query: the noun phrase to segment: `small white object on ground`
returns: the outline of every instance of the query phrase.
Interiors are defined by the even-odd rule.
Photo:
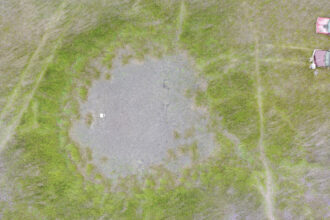
[[[143,65],[130,64],[122,65],[120,58],[113,63],[113,81],[98,80],[93,82],[87,101],[81,107],[81,114],[84,115],[90,112],[95,112],[98,120],[92,127],[88,127],[83,119],[74,123],[71,133],[73,139],[82,145],[90,146],[93,151],[94,164],[104,176],[115,179],[129,175],[137,174],[142,176],[146,169],[150,169],[154,166],[163,165],[172,172],[191,165],[191,158],[182,155],[175,162],[167,163],[169,149],[176,149],[183,145],[190,144],[195,140],[198,145],[198,152],[201,158],[207,157],[215,145],[213,141],[213,133],[208,131],[207,126],[208,122],[205,118],[204,112],[194,109],[194,100],[185,96],[185,90],[195,91],[198,80],[196,72],[190,66],[190,62],[183,54],[174,56],[166,56],[159,60],[150,58],[145,59]],[[174,131],[184,135],[186,130],[194,127],[193,139],[177,139],[173,136]],[[105,155],[110,159],[106,162],[102,162]]]
[[[100,113],[99,117],[100,115],[100,118],[104,118],[105,116],[105,114],[104,113]]]

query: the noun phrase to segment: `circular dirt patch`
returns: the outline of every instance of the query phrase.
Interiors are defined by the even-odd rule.
[[[157,60],[149,58],[141,63],[131,63],[124,65],[117,59],[115,59],[110,80],[105,79],[94,81],[89,91],[88,100],[81,107],[82,119],[74,123],[71,132],[73,139],[82,145],[90,147],[93,153],[93,163],[107,177],[124,176],[144,171],[150,166],[164,163],[170,168],[176,169],[191,163],[189,156],[180,156],[172,163],[164,162],[168,155],[168,151],[176,152],[179,147],[193,145],[197,147],[197,151],[201,157],[207,156],[214,146],[213,135],[207,131],[207,115],[195,109],[193,99],[188,97],[189,91],[194,91],[199,87],[196,73],[190,66],[187,57],[183,56],[170,56]],[[84,119],[86,115],[94,119],[88,123]]]

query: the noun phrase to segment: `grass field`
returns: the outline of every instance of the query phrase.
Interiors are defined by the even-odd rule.
[[[2,9],[0,40],[6,44],[0,44],[0,171],[0,214],[2,219],[327,219],[330,215],[328,208],[330,185],[327,180],[329,173],[329,137],[330,81],[328,69],[319,70],[317,78],[308,68],[308,60],[314,48],[329,49],[329,37],[316,35],[314,30],[316,16],[329,16],[330,3],[326,0],[234,1],[217,0],[195,1],[153,0],[121,1],[73,1],[60,3],[50,2],[41,4],[39,0],[30,0],[20,4],[16,1],[4,2]],[[134,58],[142,60],[146,56],[160,57],[186,51],[194,62],[194,67],[208,82],[207,89],[193,94],[197,105],[207,109],[212,121],[209,126],[215,134],[219,148],[206,161],[199,161],[182,171],[178,176],[161,166],[154,168],[146,177],[130,176],[115,183],[101,175],[90,161],[90,153],[73,142],[69,136],[72,120],[79,118],[79,104],[87,95],[92,80],[99,77],[99,72],[90,68],[90,61],[100,56],[109,69],[117,50],[128,46],[135,52]]]

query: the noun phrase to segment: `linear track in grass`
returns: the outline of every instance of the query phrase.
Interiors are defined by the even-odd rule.
[[[280,48],[287,49],[298,50],[313,51],[314,49],[315,48],[304,47],[292,45],[286,44],[264,44],[264,46],[271,48]]]
[[[0,113],[0,124],[2,124],[3,120],[8,117],[12,110],[16,105],[15,101],[19,102],[18,98],[24,93],[24,84],[25,80],[27,80],[31,79],[34,72],[33,70],[34,64],[35,66],[38,61],[39,57],[47,43],[51,34],[48,30],[43,36],[37,48],[32,55],[27,65],[24,69],[21,75],[18,83],[11,94],[6,104]],[[55,27],[60,17],[62,17],[62,16],[64,12],[63,8],[65,5],[63,2],[59,7],[59,8],[52,17],[46,29],[51,30]]]
[[[28,63],[27,66],[21,75],[18,83],[5,106],[2,110],[0,114],[0,152],[4,149],[8,142],[14,134],[16,129],[19,124],[43,78],[50,62],[52,61],[55,55],[56,50],[60,44],[63,36],[63,34],[56,40],[51,50],[50,55],[40,61],[40,54],[48,48],[45,48],[51,35],[51,30],[54,28],[65,12],[64,8],[66,4],[62,3],[59,8],[52,17],[48,25],[47,30],[37,48]],[[33,82],[29,86],[32,84],[32,88],[25,88],[25,80],[32,80],[33,78]],[[10,123],[5,123],[5,120],[9,122]]]
[[[0,143],[0,152],[3,150],[8,142],[14,134],[15,130],[19,124],[30,103],[36,92],[45,74],[49,64],[53,59],[57,48],[61,41],[61,39],[59,39],[56,45],[53,49],[52,53],[46,60],[45,64],[44,64],[32,90],[26,98],[24,103],[19,107],[21,107],[19,112],[13,119],[9,125],[4,128],[0,131],[0,138],[1,136]]]
[[[274,209],[274,185],[271,171],[267,157],[265,154],[264,143],[264,117],[263,108],[262,85],[260,71],[259,48],[259,44],[258,37],[255,37],[255,75],[257,86],[257,99],[259,118],[259,134],[258,147],[260,155],[260,159],[262,164],[265,171],[265,182],[264,187],[260,182],[258,187],[265,200],[266,212],[267,218],[271,220],[275,220]]]
[[[280,63],[292,65],[306,65],[307,62],[297,60],[297,61],[292,60],[280,59],[272,59],[268,58],[270,59],[260,59],[260,62],[269,63]]]
[[[186,9],[184,0],[181,1],[180,11],[178,19],[177,31],[176,36],[176,40],[179,41],[182,33],[182,28],[184,20],[186,13]]]

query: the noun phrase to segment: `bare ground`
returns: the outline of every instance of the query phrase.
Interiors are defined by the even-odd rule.
[[[179,147],[186,146],[196,143],[201,156],[207,156],[214,147],[212,134],[207,131],[207,115],[194,107],[193,100],[185,95],[189,91],[193,91],[199,88],[196,74],[185,57],[180,55],[166,57],[159,60],[148,58],[143,63],[132,62],[123,66],[118,58],[114,63],[114,67],[111,71],[111,80],[96,80],[89,91],[88,101],[81,106],[82,119],[74,124],[71,133],[73,138],[83,146],[89,146],[93,151],[94,164],[107,176],[125,175],[145,171],[147,167],[163,163],[166,159],[169,149],[177,151]],[[178,161],[168,164],[168,168],[173,169],[187,165],[191,162],[189,156],[181,156]],[[90,127],[85,123],[84,116],[90,113],[93,115],[94,120]],[[105,118],[100,118],[99,113],[105,113]],[[102,158],[107,157],[106,161]]]

